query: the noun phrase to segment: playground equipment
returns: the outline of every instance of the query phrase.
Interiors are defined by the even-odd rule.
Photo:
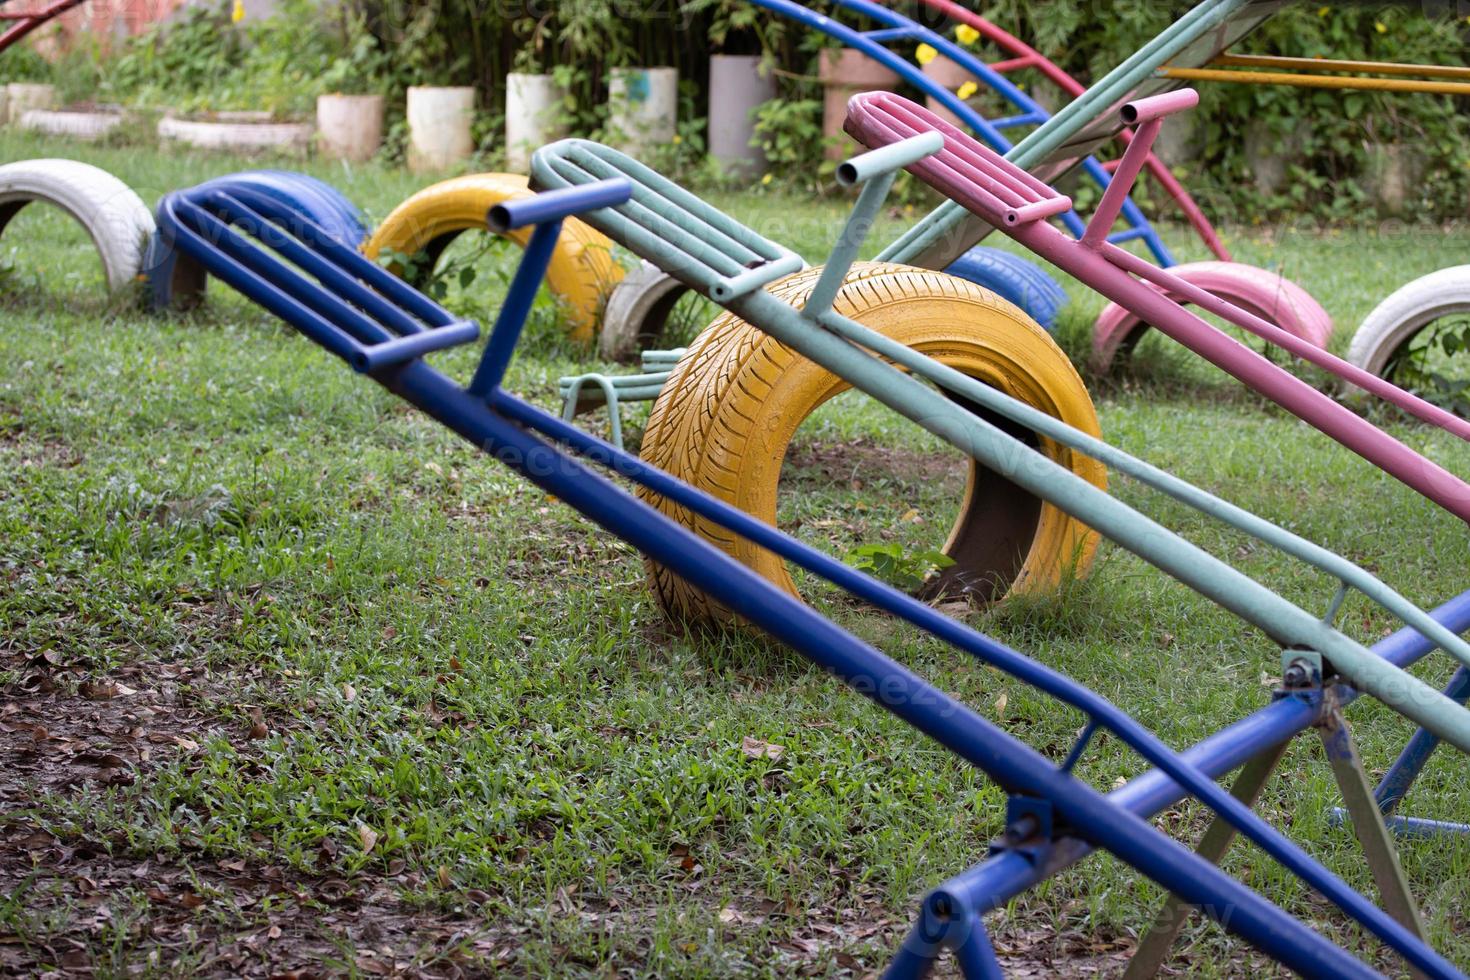
[[[942,136],[944,150],[911,166],[911,172],[988,223],[1153,324],[1162,331],[1326,433],[1456,515],[1470,522],[1470,485],[1427,460],[1329,398],[1232,339],[1171,299],[1176,294],[1430,423],[1470,441],[1469,423],[1293,336],[1240,307],[1223,301],[1105,241],[1123,190],[1141,168],[1143,154],[1156,136],[1166,115],[1194,106],[1198,95],[1187,88],[1124,104],[1119,114],[1124,123],[1142,125],[1117,171],[1115,189],[1104,195],[1082,239],[1069,239],[1042,220],[1071,201],[918,105],[896,96],[876,92],[854,97],[848,115],[848,132],[869,146],[882,147],[921,134]]]
[[[1378,910],[1212,781],[1242,761],[1241,749],[1275,745],[1314,723],[1326,726],[1345,783],[1364,783],[1337,705],[1362,686],[1463,750],[1470,749],[1470,714],[1397,668],[1437,645],[1470,662],[1470,649],[1452,632],[1470,625],[1470,592],[1430,617],[1346,563],[1118,453],[1096,440],[915,353],[908,366],[1055,439],[1084,447],[1184,499],[1211,500],[1216,512],[1327,569],[1401,614],[1413,629],[1366,651],[1319,619],[1250,584],[1236,598],[1268,619],[1267,633],[1286,648],[1286,686],[1271,707],[1181,755],[1091,691],[505,392],[502,380],[563,220],[575,214],[638,251],[678,263],[683,279],[812,351],[849,350],[860,384],[880,381],[896,400],[933,412],[936,428],[959,422],[977,457],[1011,459],[1009,477],[1047,485],[1105,525],[1128,509],[1087,482],[842,338],[850,335],[886,358],[894,346],[832,310],[861,234],[892,180],[892,170],[939,149],[939,137],[927,136],[850,160],[844,174],[865,187],[854,215],[800,312],[763,288],[787,272],[792,256],[611,150],[573,140],[541,150],[532,166],[541,175],[614,161],[633,178],[578,174],[575,186],[495,206],[489,218],[494,231],[536,226],[472,381],[464,387],[424,363],[423,355],[476,340],[479,326],[456,318],[276,197],[251,188],[207,186],[168,195],[159,205],[160,237],[322,346],[611,531],[745,619],[767,630],[989,775],[1011,795],[1007,833],[995,846],[1000,857],[1018,856],[1037,879],[1051,872],[1023,856],[1060,847],[1103,847],[1295,971],[1314,976],[1375,976],[1375,972],[1141,818],[1187,795],[1197,799],[1429,977],[1462,976],[1417,936],[1412,899],[1393,870],[1391,843],[1365,793],[1345,794],[1355,829],[1373,848],[1375,876],[1391,912]],[[593,472],[576,457],[611,469],[655,495],[743,535],[1079,710],[1090,720],[1066,759],[1056,764],[764,580],[681,525]],[[995,976],[997,965],[980,919],[931,895],[916,932],[889,968],[893,976],[921,976],[942,943],[954,948],[968,976]],[[1105,798],[1074,776],[1074,766],[1098,730],[1108,730],[1158,770]],[[1178,559],[1239,587],[1239,575],[1134,514],[1124,535],[1154,542]]]
[[[86,0],[55,0],[42,6],[21,10],[11,6],[16,0],[0,0],[0,22],[8,22],[10,26],[0,33],[0,52],[2,52],[35,30],[56,17],[86,2]],[[27,0],[20,0],[23,4]]]
[[[1011,147],[1005,132],[1046,122],[1047,110],[1005,76],[1014,70],[1035,67],[1070,94],[1081,94],[1083,87],[1034,49],[980,17],[941,0],[928,5],[976,29],[1012,57],[990,64],[947,38],[872,0],[840,0],[841,7],[881,26],[860,32],[789,0],[749,0],[757,6],[822,32],[877,60],[944,105],[990,145],[1003,151]],[[574,336],[589,338],[600,317],[599,351],[606,360],[625,360],[659,340],[672,309],[686,291],[677,280],[646,264],[628,272],[592,251],[582,224],[570,220],[548,278],[548,287],[565,301]],[[1219,261],[1178,265],[1160,236],[1130,199],[1119,212],[1126,226],[1110,236],[1114,244],[1141,240],[1159,263],[1229,301],[1266,314],[1283,328],[1321,347],[1333,330],[1330,318],[1305,291],[1282,276],[1233,262],[1207,218],[1165,165],[1150,154],[1148,168]],[[405,201],[370,239],[367,252],[374,256],[385,246],[406,254],[426,253],[430,265],[450,239],[482,224],[475,212],[523,189],[516,174],[483,174],[438,184]],[[1018,256],[977,244],[941,264],[910,263],[944,270],[979,284],[1019,306],[1044,327],[1052,327],[1066,294],[1044,270]],[[929,45],[1003,97],[1017,111],[1004,119],[989,120],[888,46],[895,43]],[[1128,351],[1148,325],[1112,310],[1099,324],[1099,350]],[[620,401],[644,399],[658,390],[647,374],[625,378],[606,378],[597,385]],[[1084,174],[1101,188],[1108,186],[1110,166],[1089,157],[1080,162]],[[1081,234],[1082,220],[1070,212],[1058,217],[1075,234]],[[585,409],[599,404],[595,397],[580,402]],[[419,226],[434,227],[434,235],[420,232]]]
[[[289,171],[263,170],[242,172],[217,178],[200,186],[231,193],[265,196],[288,206],[297,219],[310,222],[337,240],[357,247],[366,234],[359,210],[335,188],[313,177]],[[167,237],[155,235],[148,250],[147,271],[151,304],[154,309],[187,308],[202,302],[207,282],[207,267],[185,252],[178,251]]]
[[[110,289],[117,291],[136,281],[143,269],[146,249],[154,230],[154,219],[144,202],[122,181],[97,167],[67,159],[36,159],[0,165],[0,234],[23,207],[37,201],[62,209],[86,229],[96,248]]]
[[[1071,110],[1057,120],[1006,76],[1015,70],[1035,67],[1070,94],[1083,94],[1083,87],[1034,49],[984,20],[945,0],[925,1],[995,43],[1011,57],[989,65],[957,43],[871,0],[837,0],[840,7],[878,24],[877,30],[859,31],[789,0],[749,0],[756,5],[819,31],[879,62],[943,106],[998,153],[1012,150],[1006,131],[1040,125],[1053,140],[1068,138],[1090,123],[1087,111]],[[1202,212],[1163,164],[1150,151],[1143,166],[1160,181],[1219,260],[1177,265],[1156,231],[1126,194],[1116,212],[1125,227],[1106,233],[1111,245],[1143,241],[1160,265],[1171,268],[1177,280],[1255,314],[1312,345],[1324,347],[1334,329],[1330,317],[1305,290],[1279,274],[1224,260],[1230,257]],[[1049,327],[1066,295],[1045,271],[1019,257],[977,244],[988,229],[958,224],[946,228],[945,251],[892,256],[888,254],[936,220],[932,215],[883,253],[908,265],[945,270],[990,288]],[[604,356],[615,358],[657,338],[674,304],[685,290],[678,280],[646,264],[622,281],[608,299],[600,342]],[[927,45],[1004,98],[1017,114],[990,121],[888,45],[896,43]],[[1131,351],[1149,327],[1148,321],[1125,307],[1112,304],[1094,323],[1092,366],[1103,371],[1118,357]],[[623,402],[657,396],[658,382],[648,373],[618,377],[599,377],[596,391],[604,392],[609,416],[618,416]],[[1052,170],[1054,178],[1075,167],[1107,193],[1115,164],[1104,164],[1083,153]],[[1069,208],[1053,216],[1074,236],[1082,234],[1082,220]],[[1095,143],[1119,139],[1129,145],[1134,135],[1120,126]],[[1233,42],[1265,18],[1257,14],[1222,43]],[[595,397],[564,406],[570,412],[597,407]],[[1134,57],[1152,65],[1157,52],[1151,44]],[[1178,290],[1170,297],[1179,302],[1194,302]],[[1092,113],[1106,105],[1089,98]],[[620,418],[611,418],[611,426],[621,429]]]
[[[874,59],[953,113],[972,133],[1000,153],[1012,149],[1006,132],[1045,123],[1050,117],[1045,108],[1006,76],[1016,70],[1035,67],[1071,95],[1080,95],[1084,88],[1039,52],[980,17],[944,0],[926,4],[973,28],[1012,57],[988,65],[968,49],[873,0],[836,0],[838,6],[880,26],[862,32],[790,0],[749,0],[752,4],[818,31]],[[1137,206],[1126,196],[1118,214],[1125,226],[1108,234],[1112,244],[1141,241],[1161,266],[1174,268],[1177,275],[1231,302],[1268,313],[1279,326],[1318,346],[1324,346],[1332,331],[1331,318],[1303,289],[1280,275],[1229,261],[1230,255],[1196,203],[1163,163],[1150,154],[1146,165],[1219,261],[1176,265],[1173,255]],[[1005,296],[1046,327],[1053,323],[1057,295],[1066,296],[1045,271],[1012,255],[975,244],[940,263],[909,263],[949,271]],[[677,291],[668,281],[630,281],[609,299],[602,344],[605,357],[657,339]],[[927,45],[996,93],[1016,111],[1011,116],[989,120],[889,45]],[[1100,350],[1130,350],[1148,324],[1116,315],[1102,322]],[[1104,191],[1111,182],[1111,167],[1088,155],[1077,162],[1086,177]],[[1055,217],[1074,235],[1082,233],[1082,220],[1070,210]],[[639,285],[653,296],[647,302],[631,292]],[[1020,276],[1015,269],[1024,262],[1032,271]],[[1117,134],[1126,144],[1132,136],[1125,132]]]
[[[421,285],[446,248],[461,234],[470,230],[485,231],[485,214],[497,204],[530,196],[526,177],[512,174],[486,173],[450,179],[431,186],[411,196],[394,209],[363,245],[364,254],[376,260],[385,249],[399,254],[425,257],[414,284]],[[567,221],[548,268],[547,286],[563,300],[574,339],[591,340],[605,299],[624,273],[612,254],[610,241],[574,218]],[[524,247],[529,241],[529,231],[519,229],[507,233],[507,237]],[[407,271],[393,267],[399,275]]]
[[[1130,102],[1140,128],[1082,240],[1072,239],[1044,220],[1069,210],[1071,201],[988,149],[976,157],[978,143],[926,112],[858,135],[891,143],[899,126],[911,134],[928,129],[968,153],[962,172],[983,188],[997,182],[1014,199],[1005,204],[953,179],[936,183],[977,210],[976,222],[1003,227],[1008,234],[1099,290],[1143,322],[1150,322],[1456,515],[1470,521],[1470,485],[1186,310],[1181,303],[1191,302],[1454,434],[1470,438],[1470,424],[1285,332],[1248,309],[1227,302],[1105,241],[1122,201],[1160,127],[1161,114],[1194,103],[1192,92],[1164,102]],[[647,217],[650,226],[603,223],[598,215],[585,219],[668,274],[723,304],[745,322],[727,320],[695,342],[664,385],[644,436],[643,453],[671,472],[767,521],[774,521],[777,476],[791,433],[814,405],[849,381],[892,406],[885,383],[861,384],[853,366],[830,350],[825,357],[771,326],[772,310],[754,322],[734,303],[723,285],[691,283],[680,267],[708,246],[662,246],[660,234],[677,243],[711,234],[679,227],[685,216],[709,214],[709,208],[632,161],[611,158],[593,144],[557,144],[533,158],[533,180],[557,188],[594,176],[634,175],[675,203]],[[975,548],[946,583],[985,600],[1053,580],[1069,538],[1045,532],[1060,511],[1027,508],[1012,483],[1053,504],[1048,488],[1016,479],[1004,462],[979,461],[1010,480],[979,479],[973,470],[962,513],[946,546],[957,560],[967,545]],[[1013,373],[973,368],[974,374],[1052,416],[1068,418],[1057,386],[1040,398],[1026,379],[1045,376],[1047,358],[1040,349],[1012,361]],[[792,587],[781,561],[689,517],[686,523],[787,588]],[[882,288],[851,287],[852,319],[888,316],[886,323],[903,324],[913,317],[879,309],[903,291],[885,282]],[[678,614],[719,617],[722,611],[672,577],[655,576],[665,606]],[[964,309],[960,298],[937,277],[928,288],[951,290],[952,312],[940,319],[990,329],[1002,319],[993,310]],[[914,352],[881,336],[883,356],[912,369]],[[874,94],[876,105],[908,114],[911,102]],[[761,255],[746,248],[725,260],[742,269]],[[961,396],[1000,415],[971,382]],[[771,291],[797,303],[802,286],[794,280]],[[598,382],[617,396],[643,378]],[[965,425],[957,419],[945,434],[968,452],[973,446],[955,436]],[[1029,430],[1077,449],[1038,421]],[[576,148],[576,163],[556,163],[562,145]],[[859,275],[908,275],[892,268],[875,266]],[[1088,525],[1111,535],[1112,530],[1063,505]],[[973,516],[994,507],[997,520],[988,523]],[[915,414],[905,413],[926,425],[943,414]],[[995,540],[995,551],[984,552],[972,541]],[[823,306],[837,297],[836,287],[824,287]],[[1007,528],[1016,537],[998,541],[997,528]],[[1078,570],[1086,570],[1086,548],[1079,551]],[[1014,325],[993,332],[1021,336]],[[791,364],[802,374],[782,377]]]
[[[1364,370],[1407,387],[1434,388],[1453,401],[1459,414],[1470,414],[1470,395],[1465,394],[1465,362],[1470,356],[1470,265],[1446,268],[1409,282],[1382,301],[1368,316],[1353,337],[1347,359]]]

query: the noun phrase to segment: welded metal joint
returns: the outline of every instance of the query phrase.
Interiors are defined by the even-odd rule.
[[[1050,841],[1055,838],[1055,822],[1053,806],[1049,800],[1012,794],[1007,801],[1006,824],[1002,839],[1007,847],[1012,848],[1035,840]]]

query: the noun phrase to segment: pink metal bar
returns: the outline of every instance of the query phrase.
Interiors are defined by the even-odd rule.
[[[1195,289],[1189,283],[1118,248],[1086,248],[1044,222],[998,225],[1011,237],[1261,393],[1455,515],[1470,523],[1470,485],[1215,327],[1129,272],[1145,275],[1152,281],[1262,336],[1466,439],[1467,424],[1381,379],[1375,379],[1324,353],[1229,303]],[[846,131],[874,149],[930,130],[945,136],[944,149],[907,169],[982,218],[995,224],[995,198],[986,188],[967,181],[968,174],[980,172],[995,176],[1015,166],[921,107],[890,93],[857,94],[849,104]]]
[[[1074,98],[1086,91],[1083,85],[1027,43],[953,0],[919,0],[922,4],[978,31],[982,36],[1002,49],[1018,56],[1014,61],[1033,56],[1034,66],[1047,78]],[[1148,171],[1180,209],[1201,239],[1215,256],[1224,261],[1231,261],[1231,255],[1208,219],[1184,187],[1157,156],[1150,154],[1147,163]],[[1133,138],[1132,132],[1125,130],[1119,133],[1119,139],[1128,144]]]
[[[1420,419],[1470,442],[1470,422],[1419,398],[1384,379],[1372,374],[1181,278],[1155,266],[1110,243],[1104,250],[1105,257],[1120,268],[1173,292],[1195,305],[1271,342],[1292,354],[1333,373],[1359,388],[1385,400]]]
[[[1062,196],[1026,205],[1020,208],[1008,210],[1003,216],[1008,225],[1013,225],[1043,220],[1071,210],[1073,201],[1068,197]]]
[[[1007,59],[989,64],[990,69],[999,74],[1003,74],[1020,69],[1039,65],[1039,55],[1024,55],[1023,56]]]
[[[49,5],[35,10],[5,14],[3,19],[13,21],[13,25],[0,34],[0,53],[48,21],[73,8],[81,5],[87,0],[56,0]]]
[[[1150,118],[1138,130],[1134,141],[1130,143],[1088,224],[1080,241],[1087,247],[1095,249],[1104,244],[1142,168],[1160,131],[1161,121],[1157,118]]]
[[[1196,89],[1185,88],[1126,103],[1119,109],[1123,122],[1129,125],[1137,125],[1161,119],[1168,115],[1194,108],[1198,105],[1199,98]],[[1141,138],[1141,134],[1135,137],[1135,142]]]

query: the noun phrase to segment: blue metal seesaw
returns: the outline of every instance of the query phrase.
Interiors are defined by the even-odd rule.
[[[479,325],[457,317],[338,240],[288,203],[245,186],[207,185],[167,195],[159,205],[159,234],[182,253],[337,356],[792,648],[990,776],[1009,796],[1006,830],[984,863],[942,885],[925,898],[913,932],[888,967],[889,977],[922,977],[947,948],[969,978],[1001,975],[982,913],[1098,849],[1106,850],[1287,967],[1308,977],[1371,977],[1376,971],[1217,867],[1206,847],[1194,853],[1153,826],[1149,817],[1189,796],[1214,811],[1218,837],[1239,833],[1403,957],[1413,972],[1442,979],[1464,975],[1415,934],[1411,900],[1383,888],[1390,916],[1250,811],[1252,779],[1265,777],[1292,735],[1317,726],[1336,765],[1356,760],[1339,709],[1358,693],[1297,655],[1273,704],[1178,754],[1131,717],[1086,687],[640,461],[502,389],[501,383],[565,217],[625,205],[633,192],[629,180],[614,178],[498,204],[487,217],[491,229],[535,228],[473,378],[464,386],[428,365],[424,355],[477,340]],[[592,470],[591,463],[676,502],[1082,712],[1088,721],[1064,761],[1051,760]],[[1110,732],[1155,768],[1106,796],[1076,777],[1073,769],[1098,730]],[[1372,648],[1374,654],[1401,668],[1425,656],[1435,644],[1408,627]],[[1458,633],[1470,627],[1469,591],[1432,613],[1436,621]],[[851,160],[855,173],[883,174],[904,163],[889,149]],[[1382,818],[1371,802],[1345,795],[1356,827]],[[1213,781],[1244,764],[1232,793]]]

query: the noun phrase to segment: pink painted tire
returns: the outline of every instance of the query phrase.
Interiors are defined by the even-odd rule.
[[[1298,285],[1274,272],[1239,263],[1212,260],[1173,266],[1168,271],[1194,285],[1220,297],[1318,347],[1325,347],[1333,331],[1333,322],[1328,314],[1314,298]],[[1109,370],[1118,359],[1126,358],[1148,327],[1137,315],[1112,302],[1099,316],[1094,324],[1092,366],[1099,373]]]

